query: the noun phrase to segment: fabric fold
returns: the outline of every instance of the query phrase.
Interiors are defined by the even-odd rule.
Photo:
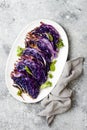
[[[84,61],[83,57],[79,57],[79,58],[74,59],[66,62],[65,66],[63,70],[63,72],[55,87],[49,95],[41,101],[41,105],[43,108],[43,110],[39,112],[39,114],[37,115],[42,116],[46,117],[46,119],[49,126],[53,121],[55,116],[55,115],[63,113],[69,110],[71,106],[71,99],[72,91],[69,87],[68,89],[68,84],[72,81],[79,77],[80,76],[82,72],[82,69],[83,59]]]

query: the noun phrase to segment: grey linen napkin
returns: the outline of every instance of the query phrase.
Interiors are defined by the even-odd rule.
[[[71,60],[66,62],[63,72],[57,84],[50,94],[45,98],[41,101],[42,108],[43,107],[45,108],[41,111],[40,111],[38,115],[41,116],[47,117],[46,118],[48,125],[50,125],[51,124],[55,116],[55,115],[63,113],[69,110],[71,106],[71,100],[72,90],[68,88],[67,84],[68,86],[68,82],[69,83],[78,77],[82,72],[82,67],[83,59],[84,58],[80,57],[79,58]]]

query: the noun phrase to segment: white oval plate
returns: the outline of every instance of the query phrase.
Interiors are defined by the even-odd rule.
[[[59,79],[63,70],[67,57],[68,53],[68,39],[66,34],[64,30],[60,25],[53,21],[45,19],[41,19],[36,21],[35,21],[26,26],[23,30],[19,35],[15,41],[9,54],[6,66],[5,75],[6,84],[9,91],[13,97],[22,102],[29,103],[33,103],[37,102],[41,100],[49,94],[55,86]],[[61,49],[60,49],[57,60],[56,67],[55,73],[54,71],[53,74],[53,78],[51,79],[52,85],[53,83],[52,87],[50,87],[40,90],[40,92],[37,98],[36,99],[32,99],[31,97],[26,94],[22,94],[23,98],[17,95],[17,93],[18,89],[12,86],[13,84],[13,82],[10,76],[11,71],[13,70],[15,61],[19,58],[16,55],[16,50],[18,45],[22,47],[24,47],[24,40],[26,36],[27,32],[31,31],[31,30],[40,25],[40,22],[44,22],[44,23],[52,25],[59,33],[63,41],[64,45],[65,46]],[[24,97],[24,101],[23,99]]]

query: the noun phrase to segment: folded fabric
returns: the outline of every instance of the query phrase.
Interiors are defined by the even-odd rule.
[[[43,106],[44,108],[41,112],[40,111],[38,115],[41,116],[47,117],[46,118],[47,122],[49,126],[51,124],[55,116],[55,115],[63,113],[69,110],[71,106],[71,100],[72,90],[68,88],[68,83],[69,83],[81,75],[82,71],[82,67],[83,59],[84,58],[80,57],[79,58],[66,62],[63,72],[59,80],[58,81],[57,85],[55,87],[49,95],[41,101],[42,108]]]

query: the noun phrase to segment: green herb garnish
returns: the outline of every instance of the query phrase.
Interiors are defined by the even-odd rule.
[[[23,52],[25,49],[19,46],[17,48],[17,56],[21,56]]]
[[[28,74],[32,75],[32,73],[30,69],[26,66],[25,65],[25,69]]]
[[[58,61],[54,60],[56,61],[51,62],[50,66],[50,70],[53,71],[55,71],[55,63]]]
[[[49,75],[49,78],[53,78],[53,76],[50,72],[48,75]]]
[[[43,89],[49,87],[53,86],[51,85],[53,84],[49,81],[47,81],[43,84],[42,84],[40,88]]]
[[[62,48],[64,45],[64,44],[61,38],[60,38],[57,44],[56,45],[58,49]]]
[[[18,96],[21,96],[22,94],[22,90],[20,88],[17,93]]]
[[[46,33],[46,34],[48,38],[51,42],[53,41],[53,37],[50,33]]]

